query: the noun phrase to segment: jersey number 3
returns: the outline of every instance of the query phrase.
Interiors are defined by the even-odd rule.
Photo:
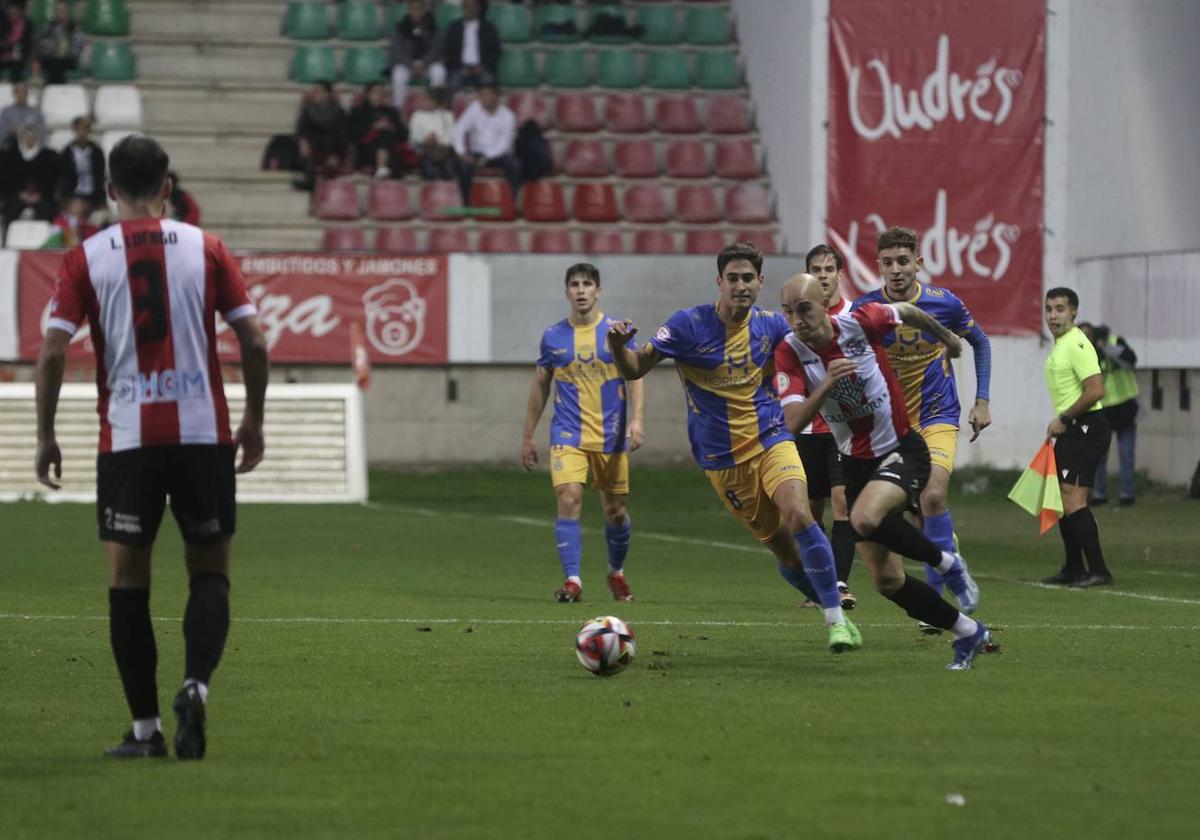
[[[162,262],[151,260],[137,260],[130,265],[129,272],[132,282],[132,302],[135,314],[134,320],[137,339],[144,342],[162,341],[168,335],[167,291]]]

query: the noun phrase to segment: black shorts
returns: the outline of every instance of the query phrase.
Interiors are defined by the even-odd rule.
[[[900,440],[898,447],[886,455],[872,459],[865,459],[843,456],[842,462],[845,478],[848,509],[852,509],[859,494],[869,481],[887,481],[904,489],[908,495],[908,507],[913,512],[919,512],[919,496],[929,480],[931,467],[928,447],[919,433],[910,429]]]
[[[1063,484],[1091,487],[1097,468],[1106,455],[1111,435],[1111,428],[1103,410],[1096,410],[1075,418],[1069,423],[1066,431],[1054,440],[1054,452],[1059,482]]]
[[[805,469],[809,500],[822,499],[830,497],[832,487],[843,485],[842,456],[831,433],[803,434],[795,436],[796,446]]]
[[[200,545],[214,544],[235,532],[235,498],[234,447],[229,445],[179,445],[151,447],[99,454],[97,466],[97,522],[101,540],[141,546],[153,545],[169,495],[172,513],[185,543]]]

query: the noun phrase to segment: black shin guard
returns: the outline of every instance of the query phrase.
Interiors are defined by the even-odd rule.
[[[945,630],[952,630],[960,613],[925,583],[906,575],[903,585],[895,592],[885,597],[900,606],[912,618]]]
[[[110,615],[110,641],[132,717],[136,720],[152,718],[159,716],[156,679],[157,651],[150,617],[148,589],[109,589]]]
[[[1079,550],[1086,559],[1088,570],[1091,574],[1106,576],[1110,575],[1105,562],[1101,546],[1098,525],[1090,508],[1084,507],[1068,517],[1073,520],[1073,533]]]
[[[1068,576],[1077,577],[1084,573],[1083,558],[1083,551],[1077,529],[1078,521],[1077,517],[1081,511],[1076,512],[1059,520],[1059,526],[1060,536],[1064,545],[1065,559],[1063,570]]]
[[[891,551],[926,564],[936,568],[942,561],[942,551],[922,532],[905,519],[902,514],[894,512],[885,517],[872,533],[862,535],[864,539],[884,545]]]
[[[838,580],[844,583],[848,583],[853,563],[856,542],[854,530],[848,521],[834,521],[832,529],[832,544]]]
[[[190,594],[184,615],[185,657],[185,679],[194,679],[207,684],[221,657],[226,641],[230,621],[229,602],[229,581],[224,575],[217,573],[202,573],[192,577],[190,583]]]

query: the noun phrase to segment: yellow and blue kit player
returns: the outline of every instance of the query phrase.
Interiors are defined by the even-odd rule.
[[[545,330],[529,395],[521,459],[527,471],[538,462],[534,433],[554,383],[554,406],[550,432],[551,477],[557,499],[556,542],[565,581],[554,597],[561,602],[581,601],[581,525],[582,490],[590,475],[604,505],[609,561],[607,583],[616,601],[634,600],[623,571],[630,541],[631,521],[626,507],[629,490],[628,453],[642,444],[643,383],[626,383],[618,372],[607,344],[607,333],[613,321],[599,309],[600,273],[593,264],[579,263],[567,269],[565,284],[570,316]]]

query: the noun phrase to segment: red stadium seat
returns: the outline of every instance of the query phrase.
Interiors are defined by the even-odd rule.
[[[707,102],[707,127],[710,132],[724,134],[741,134],[753,131],[753,126],[747,108],[745,100],[737,96],[727,95],[710,97]]]
[[[313,213],[318,219],[333,220],[356,220],[360,218],[360,213],[356,183],[350,179],[326,179],[318,182],[313,199]]]
[[[625,242],[625,236],[622,231],[614,229],[609,230],[589,231],[584,234],[584,252],[588,254],[623,254],[628,252]]]
[[[536,230],[531,233],[531,251],[537,253],[576,253],[578,250],[575,244],[571,231],[564,228],[555,228],[544,230]]]
[[[367,251],[365,232],[359,227],[335,227],[324,229],[322,235],[321,249],[325,251]]]
[[[682,222],[698,224],[710,223],[719,221],[722,217],[714,189],[707,185],[688,185],[677,187],[675,197],[676,201],[675,218]]]
[[[415,111],[419,100],[425,91],[420,90],[409,90],[405,98],[401,111],[401,113],[406,125]]]
[[[658,184],[637,184],[624,189],[622,200],[624,218],[635,223],[660,223],[668,221],[670,217],[666,197]]]
[[[670,254],[677,253],[677,248],[675,242],[675,235],[670,230],[660,229],[643,230],[637,231],[634,238],[634,252],[641,254]]]
[[[501,228],[499,229],[485,229],[480,231],[477,250],[481,252],[496,253],[515,253],[523,251],[518,230],[514,228]]]
[[[533,91],[516,91],[508,95],[506,101],[507,106],[514,112],[518,126],[527,120],[532,119],[544,129],[551,127],[550,109],[545,97]]]
[[[564,193],[562,186],[559,182],[546,179],[542,179],[526,184],[522,190],[522,214],[528,222],[565,222],[568,218]]]
[[[450,253],[455,252],[462,253],[471,251],[469,231],[462,227],[453,227],[451,228],[434,228],[429,233],[427,250],[432,253]]]
[[[594,132],[601,128],[594,100],[590,94],[576,93],[564,93],[557,96],[555,100],[555,122],[559,130],[565,132]]]
[[[703,131],[694,99],[689,97],[662,97],[655,104],[655,125],[658,130],[665,133],[696,133]]]
[[[369,217],[373,219],[391,221],[407,220],[413,217],[414,210],[409,201],[407,185],[403,181],[373,179],[368,189],[367,212]]]
[[[771,221],[770,199],[765,189],[757,183],[746,183],[727,188],[725,195],[725,218],[731,222],[743,224],[757,224]]]
[[[685,237],[685,251],[690,254],[717,254],[726,246],[725,235],[720,229],[702,229],[700,230],[689,230]]]
[[[407,254],[421,253],[416,230],[411,227],[402,226],[377,227],[374,242],[374,249],[381,252]]]
[[[484,179],[476,178],[472,183],[468,205],[473,208],[496,208],[500,212],[495,215],[482,215],[478,217],[481,222],[497,222],[512,221],[515,217],[515,205],[511,187],[506,180],[496,179]]]
[[[757,246],[762,253],[767,254],[773,254],[777,253],[774,234],[768,231],[737,231],[730,243],[743,242],[750,242]]]
[[[605,156],[603,144],[599,140],[583,139],[572,139],[567,141],[560,159],[563,173],[573,177],[602,177],[608,175],[609,169]]]
[[[656,177],[659,173],[654,144],[649,139],[617,140],[614,146],[614,155],[615,171],[618,176],[629,178],[635,178]]]
[[[451,110],[456,120],[470,104],[478,98],[478,94],[473,92],[461,91],[454,95],[451,104]]]
[[[760,173],[759,161],[752,142],[744,139],[735,139],[718,142],[715,147],[714,158],[714,170],[719,177],[731,179],[753,179],[758,177]]]
[[[461,196],[457,184],[447,181],[435,181],[423,184],[420,191],[420,215],[422,219],[433,221],[453,221],[460,220],[461,216],[444,212],[448,208],[460,208],[462,204]]]
[[[581,183],[575,187],[573,199],[573,214],[576,219],[583,222],[615,222],[619,220],[615,190],[610,183]]]
[[[646,133],[649,129],[644,98],[639,94],[610,94],[606,96],[604,108],[604,124],[607,130],[616,133]]]
[[[698,141],[690,140],[674,141],[668,144],[666,152],[666,171],[669,176],[676,178],[704,178],[709,176],[711,170],[705,145]]]

